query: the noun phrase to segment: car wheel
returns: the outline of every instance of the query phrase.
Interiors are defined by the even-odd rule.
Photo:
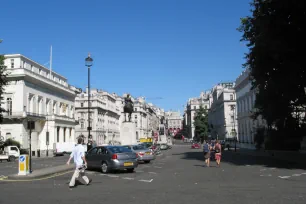
[[[102,173],[106,173],[105,174],[109,172],[108,166],[106,162],[103,162],[101,166],[101,169]]]
[[[14,156],[10,156],[8,159],[8,162],[12,162],[15,161],[15,157]]]
[[[129,168],[131,169],[127,169],[128,174],[129,173],[133,173],[134,172],[134,168]]]
[[[150,159],[149,161],[143,161],[146,163],[150,163]]]

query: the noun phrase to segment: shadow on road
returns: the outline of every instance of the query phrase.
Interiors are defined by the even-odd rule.
[[[295,169],[306,169],[306,166],[305,161],[301,161],[301,163],[285,161],[278,159],[269,157],[259,156],[247,155],[243,155],[238,152],[228,151],[224,151],[222,154],[222,158],[221,163],[227,163],[232,164],[238,166],[254,165],[258,165],[270,168],[274,168]],[[189,152],[182,153],[176,154],[171,154],[174,155],[181,156],[181,159],[192,160],[197,160],[205,162],[204,161],[204,156],[202,151],[191,151]],[[203,165],[199,165],[197,166],[201,166]],[[210,162],[214,162],[214,159],[213,161]]]

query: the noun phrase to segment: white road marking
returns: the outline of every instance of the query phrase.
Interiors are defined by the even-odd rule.
[[[107,176],[107,174],[100,173],[102,174],[99,175],[103,176]]]
[[[290,176],[279,176],[279,178],[286,179],[292,177]]]
[[[137,173],[141,173],[145,171],[143,171],[134,171]]]
[[[152,172],[147,172],[150,174],[156,174],[158,173]]]
[[[252,165],[247,165],[245,166],[250,167]]]
[[[262,169],[259,171],[266,171],[268,169]]]
[[[153,181],[153,179],[149,180],[140,180],[138,181],[145,182],[149,182],[149,183]]]
[[[164,154],[158,154],[160,155],[155,155],[158,156],[162,156]]]
[[[301,173],[304,175],[306,175],[306,171],[305,173]]]
[[[268,168],[271,170],[275,170],[277,168]]]
[[[112,175],[106,175],[109,177],[114,178],[118,178],[120,176]]]
[[[88,171],[85,173],[90,174],[95,174],[97,172]]]
[[[127,177],[123,177],[122,179],[129,180],[134,180],[134,178]]]
[[[155,166],[153,167],[156,168],[161,168],[163,167]]]
[[[267,175],[259,175],[262,177],[271,177],[273,175],[269,174]]]
[[[303,174],[294,174],[291,176],[298,177],[296,176],[301,176]]]

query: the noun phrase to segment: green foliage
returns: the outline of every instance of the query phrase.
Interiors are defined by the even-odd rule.
[[[4,63],[4,56],[2,55],[0,55],[0,99],[2,102],[3,97],[4,87],[7,83],[7,78],[6,80],[7,74],[8,73],[5,73],[6,66],[5,68]],[[1,107],[1,103],[0,104],[0,123],[1,123],[3,118],[2,114],[5,110]]]
[[[198,139],[207,140],[209,127],[208,122],[208,114],[206,108],[205,110],[202,106],[196,111],[194,120],[195,132],[196,136]]]
[[[305,122],[300,117],[302,112],[306,111],[306,99],[304,89],[306,86],[306,65],[304,47],[306,40],[306,23],[305,0],[254,0],[251,4],[252,10],[252,15],[241,19],[241,26],[237,29],[243,33],[242,40],[248,42],[247,47],[250,49],[246,55],[246,62],[243,66],[247,69],[251,69],[250,78],[252,82],[252,89],[256,90],[255,110],[254,114],[256,118],[260,114],[267,122],[270,133],[272,128],[286,136],[301,136],[302,131],[299,130]],[[299,114],[292,114],[295,112]]]
[[[254,141],[256,145],[255,145],[258,150],[262,148],[262,144],[263,145],[265,140],[266,128],[262,127],[261,128],[257,128],[256,131],[256,132],[254,136]]]
[[[4,146],[17,146],[20,150],[20,146],[21,146],[19,142],[10,138],[6,140],[5,139]]]

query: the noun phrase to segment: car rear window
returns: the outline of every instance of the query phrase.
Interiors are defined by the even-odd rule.
[[[108,148],[111,152],[115,153],[119,153],[132,152],[131,150],[125,147],[110,147]]]
[[[141,150],[145,149],[144,146],[140,145],[136,145],[138,146],[134,146],[133,149],[136,150]]]

